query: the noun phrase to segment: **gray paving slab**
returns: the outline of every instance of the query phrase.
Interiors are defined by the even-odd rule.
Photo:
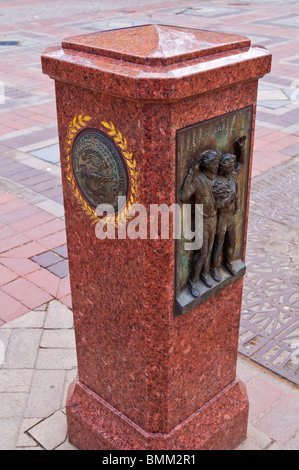
[[[53,265],[48,268],[48,270],[60,278],[64,278],[69,275],[69,267],[68,262],[67,260],[63,260],[58,263]]]
[[[66,441],[67,433],[67,429],[65,415],[60,410],[55,413],[35,426],[30,429],[28,433],[47,450],[52,450],[61,445]],[[55,432],[52,430],[55,429]]]
[[[54,164],[58,164],[60,161],[60,153],[59,146],[60,145],[56,144],[54,145],[48,146],[39,150],[36,150],[32,152],[30,152],[30,154],[36,157],[46,161]]]
[[[14,329],[11,334],[10,340],[8,345],[5,360],[5,368],[10,369],[29,369],[34,368],[38,352],[41,336],[41,331],[37,329],[25,328],[21,328],[19,329]]]
[[[39,255],[38,255],[32,258],[32,262],[33,261],[37,263],[41,266],[45,268],[49,268],[48,267],[56,264],[62,261],[62,258],[57,254],[52,251],[50,251]]]
[[[65,370],[46,370],[34,370],[33,373],[32,383],[28,395],[26,406],[24,413],[24,418],[43,418],[50,415],[55,412],[60,408],[63,394],[63,388],[65,380]]]
[[[53,250],[54,252],[66,259],[68,258],[68,254],[67,245],[63,245],[63,246],[56,248]]]
[[[0,419],[0,427],[1,431],[0,442],[0,450],[15,450],[16,444],[18,437],[19,432],[19,428],[21,424],[21,418],[10,418],[4,419]]]

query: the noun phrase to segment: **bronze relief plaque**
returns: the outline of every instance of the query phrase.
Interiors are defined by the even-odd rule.
[[[184,229],[184,216],[181,221],[181,239],[176,240],[175,314],[184,314],[245,274],[245,266],[242,258],[243,254],[244,234],[247,200],[247,193],[252,124],[252,106],[242,109],[177,131],[176,172],[176,202],[182,207],[188,203],[191,213],[191,230],[195,240],[196,229],[201,232],[201,243],[199,248],[189,249],[193,238],[188,238]],[[197,224],[195,214],[199,207],[202,213],[201,225]]]
[[[73,171],[78,185],[83,195],[90,205],[95,208],[100,204],[108,204],[112,205],[115,211],[119,210],[118,203],[118,197],[127,196],[128,190],[128,177],[125,163],[120,152],[112,140],[104,133],[96,129],[85,129],[78,134],[74,142],[72,153],[72,159]]]

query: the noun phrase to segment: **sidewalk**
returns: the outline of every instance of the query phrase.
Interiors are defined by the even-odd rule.
[[[299,216],[298,212],[299,136],[299,80],[298,27],[299,9],[296,1],[249,1],[237,4],[228,1],[178,2],[114,2],[114,10],[104,11],[105,5],[95,0],[90,2],[45,0],[12,0],[0,5],[0,80],[4,83],[5,103],[0,102],[0,432],[0,449],[73,449],[66,439],[65,400],[67,387],[76,374],[76,359],[72,319],[57,132],[54,83],[41,73],[40,56],[46,47],[59,44],[64,37],[102,30],[149,23],[171,24],[236,33],[250,37],[253,43],[267,46],[273,54],[272,73],[260,81],[253,162],[253,178],[245,281],[239,347],[238,377],[246,383],[250,402],[249,435],[239,449],[299,449],[299,371],[298,268]]]

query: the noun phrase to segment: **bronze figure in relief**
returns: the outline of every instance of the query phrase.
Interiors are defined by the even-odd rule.
[[[218,173],[213,185],[216,202],[216,206],[218,210],[218,216],[217,227],[211,263],[211,272],[213,277],[217,282],[221,282],[221,275],[219,271],[221,263],[221,254],[225,268],[233,275],[237,275],[232,263],[235,249],[236,239],[236,220],[235,216],[239,208],[238,189],[238,176],[244,165],[244,143],[247,136],[243,136],[235,142],[235,151],[237,155],[226,154],[221,157],[219,164]]]
[[[189,279],[189,287],[191,292],[194,297],[198,297],[200,293],[196,285],[200,277],[207,287],[212,287],[209,275],[210,261],[216,231],[217,221],[217,215],[216,202],[213,193],[213,182],[216,176],[217,171],[221,154],[217,151],[213,150],[207,150],[200,155],[199,158],[192,161],[185,178],[181,193],[181,198],[182,202],[188,202],[193,195],[195,196],[195,203],[203,204],[203,245],[199,252],[195,253],[192,268],[192,273]]]
[[[250,106],[177,130],[176,137],[176,201],[180,206],[183,216],[181,220],[181,237],[175,242],[175,296],[174,309],[175,315],[184,314],[207,300],[231,284],[237,282],[245,273],[244,254],[250,161],[253,107]],[[203,241],[200,250],[197,241]]]
[[[203,152],[192,160],[185,176],[181,190],[181,201],[186,204],[193,196],[195,204],[203,204],[203,244],[200,250],[193,253],[192,265],[188,283],[189,289],[193,297],[200,297],[199,279],[209,288],[213,286],[211,277],[218,283],[222,280],[220,268],[222,264],[233,277],[237,274],[233,264],[233,259],[235,251],[237,231],[236,216],[239,207],[238,190],[238,176],[244,166],[244,144],[247,136],[243,136],[235,142],[235,155],[210,149]]]

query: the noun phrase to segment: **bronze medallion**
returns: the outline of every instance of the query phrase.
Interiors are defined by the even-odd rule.
[[[74,142],[72,153],[72,159],[73,171],[78,185],[83,195],[92,207],[96,208],[99,204],[109,204],[113,207],[115,211],[119,211],[118,202],[118,197],[127,197],[128,189],[128,177],[125,163],[120,152],[112,140],[104,133],[96,129],[85,129],[79,133]]]

